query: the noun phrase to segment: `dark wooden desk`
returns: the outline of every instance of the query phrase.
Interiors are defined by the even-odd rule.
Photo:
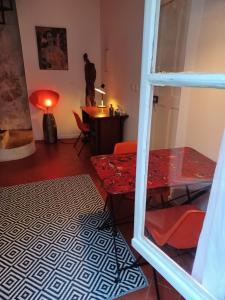
[[[108,154],[113,153],[114,145],[119,142],[123,141],[123,128],[125,119],[128,118],[128,115],[114,116],[109,116],[109,112],[108,108],[102,108],[86,106],[81,107],[82,111],[82,116],[83,122],[88,123],[90,127],[91,131],[91,150],[92,154]]]

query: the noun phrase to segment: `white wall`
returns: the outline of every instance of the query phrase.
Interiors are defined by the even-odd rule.
[[[225,124],[225,90],[201,89],[186,89],[182,90],[177,142],[177,146],[187,145],[193,147],[216,161]],[[223,37],[225,36],[225,2],[222,0],[192,0],[191,15],[186,52],[185,71],[206,72],[225,72],[225,61],[224,57],[225,49],[225,41]]]
[[[103,81],[106,85],[107,97],[108,104],[112,103],[116,108],[116,104],[120,104],[125,111],[129,114],[129,118],[126,120],[125,125],[124,139],[136,139],[137,137],[138,114],[139,106],[139,89],[141,65],[142,37],[143,27],[144,0],[101,0],[101,23],[102,45],[102,60],[103,64],[102,75]]]
[[[54,109],[54,115],[56,119],[58,131],[58,137],[71,137],[75,135],[77,129],[71,111],[73,109],[80,111],[80,106],[85,104],[85,90],[84,69],[83,54],[87,52],[91,61],[95,63],[97,74],[96,84],[101,83],[100,27],[100,0],[28,0],[16,0],[20,30],[24,60],[26,78],[28,89],[28,96],[35,90],[40,89],[52,89],[60,93],[60,102]],[[67,29],[67,40],[69,71],[39,70],[37,47],[35,32],[35,26],[60,27]],[[42,124],[42,112],[34,107],[30,106],[34,135],[35,139],[43,139]]]

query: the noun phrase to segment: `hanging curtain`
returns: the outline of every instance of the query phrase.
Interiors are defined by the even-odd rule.
[[[225,216],[224,218],[225,210],[225,132],[224,132],[218,161],[215,173],[211,191],[206,215],[198,246],[193,268],[192,275],[209,291],[219,300],[225,300]]]

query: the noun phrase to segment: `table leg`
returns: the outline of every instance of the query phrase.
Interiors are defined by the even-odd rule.
[[[111,215],[96,229],[101,230],[108,229],[112,227],[112,220]],[[108,194],[107,195],[106,201],[104,206],[103,211],[107,210],[106,209],[107,204],[111,203],[110,202],[110,199],[112,196]]]
[[[132,264],[125,267],[120,268],[120,272],[123,271],[130,269],[137,268],[144,265],[147,265],[148,263],[147,261],[143,261],[141,262],[142,257],[140,254],[139,256]]]
[[[189,199],[182,204],[187,204],[191,203],[196,199],[202,195],[207,192],[211,189],[211,185],[206,186],[195,191],[191,192],[190,191],[188,186],[186,184],[186,188],[187,198]]]
[[[96,229],[101,230],[108,229],[112,228],[113,224],[112,226],[112,219],[111,215]],[[133,223],[133,214],[131,215],[121,219],[117,220],[117,223],[115,220],[115,224],[118,226],[119,225],[123,225],[131,223]],[[107,196],[103,210],[104,211],[105,211],[107,206],[110,202],[109,198],[113,196],[108,195]],[[125,221],[127,220],[125,219],[129,219],[132,218],[132,220]]]
[[[115,255],[117,270],[117,276],[115,280],[116,283],[120,281],[120,270],[118,258],[117,246],[116,241],[116,237],[118,233],[115,221],[114,209],[112,196],[110,194],[109,197],[110,212],[112,223],[113,237],[113,241],[114,245]]]
[[[210,190],[211,186],[211,184],[202,188],[196,189],[198,190],[190,191],[189,185],[185,185],[185,192],[187,192],[183,194],[170,199],[166,202],[164,208],[174,206],[173,203],[174,201],[175,203],[175,205],[177,205],[175,201],[181,199],[185,196],[187,196],[187,200],[181,203],[183,204],[180,205],[189,204],[193,202],[193,201],[202,195]],[[164,207],[149,206],[150,209],[157,209],[162,208]]]
[[[153,277],[155,285],[156,292],[157,298],[157,300],[160,300],[160,296],[159,291],[158,282],[156,270],[153,268]]]
[[[110,215],[103,223],[103,224],[98,227],[98,230],[101,230],[111,228],[113,232],[113,243],[114,247],[115,255],[117,270],[117,276],[115,279],[115,283],[119,282],[120,278],[120,271],[121,271],[119,267],[118,253],[117,249],[116,240],[117,233],[118,233],[116,225],[114,212],[113,199],[112,195],[108,194],[107,196],[106,203],[110,204],[109,205],[109,211]]]
[[[186,187],[186,195],[187,193],[188,202],[192,201],[191,200],[191,197],[188,185],[184,186]]]
[[[108,203],[108,196],[107,196],[104,206],[103,211],[105,211]]]

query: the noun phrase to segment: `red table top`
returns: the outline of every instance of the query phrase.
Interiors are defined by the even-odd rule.
[[[163,149],[150,151],[149,168],[149,172],[147,184],[149,189],[154,189],[167,187],[171,186],[186,185],[204,182],[212,182],[215,169],[216,163],[197,151],[189,147],[185,147],[183,148]],[[136,160],[136,154],[132,154],[108,155],[91,156],[91,161],[107,193],[114,194],[120,194],[132,192],[135,190]]]

